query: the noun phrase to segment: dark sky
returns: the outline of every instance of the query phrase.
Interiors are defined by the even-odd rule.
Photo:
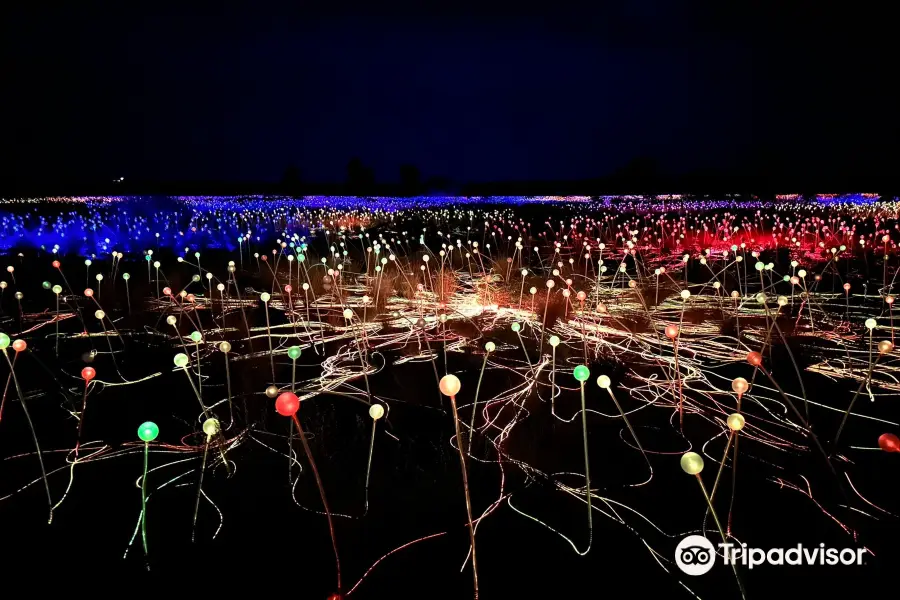
[[[350,15],[297,12],[137,15],[71,11],[38,15],[7,15],[2,26],[4,176],[24,181],[38,177],[96,179],[278,181],[287,165],[295,163],[307,181],[342,181],[352,155],[373,168],[378,181],[396,181],[400,164],[417,164],[423,176],[440,175],[457,182],[582,179],[608,174],[638,156],[654,157],[665,172],[779,170],[813,174],[834,169],[876,174],[897,163],[899,135],[896,94],[897,53],[876,17],[865,20],[804,10],[742,10],[733,3],[630,0],[587,11],[495,14],[463,10],[414,14],[386,8]]]

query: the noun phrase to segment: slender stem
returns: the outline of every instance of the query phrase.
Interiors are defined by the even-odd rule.
[[[295,413],[292,417],[311,467],[318,487],[325,511],[332,541],[336,564],[338,594],[341,590],[341,576],[339,556],[331,513],[327,500],[322,482],[303,430]]]
[[[205,445],[200,474],[194,514],[193,519],[192,536],[191,541],[195,543],[196,526],[203,483],[209,447],[211,436],[207,436]]]
[[[203,403],[200,395],[196,387],[193,382],[189,372],[187,370],[186,365],[183,369],[186,376],[197,398],[203,412],[204,418],[209,418],[207,413],[207,409]]]
[[[472,557],[474,592],[474,597],[477,600],[478,596],[478,580],[475,539],[475,530],[472,516],[472,512],[465,456],[461,444],[461,435],[455,395],[451,395],[450,397],[454,418],[458,452],[461,466],[469,529]]]
[[[233,411],[232,396],[230,378],[230,371],[228,355],[226,352],[225,355],[226,384],[227,392],[227,397],[229,405],[229,409],[230,421],[229,428],[233,423]],[[245,421],[247,420],[246,409],[246,400],[244,400],[245,404]]]
[[[641,444],[635,431],[621,406],[614,395],[611,387],[606,389],[618,410],[630,432],[635,442],[645,459],[652,476],[652,467],[648,458]]]
[[[718,517],[712,505],[712,503],[699,474],[699,473],[695,475],[705,498],[709,509],[713,517],[724,544],[727,544],[727,539]],[[741,593],[742,598],[746,598],[745,589],[738,573],[736,565],[734,561],[730,561]]]
[[[146,526],[146,486],[148,470],[149,454],[149,443],[145,441],[144,466],[141,489],[142,493],[141,533],[145,559],[147,558],[148,552]]]
[[[474,425],[477,412],[477,402],[481,384],[489,353],[486,352],[476,388],[475,397],[472,407],[472,413],[469,428],[468,453],[471,453],[472,439],[474,436]]]
[[[728,455],[731,445],[734,440],[735,436],[735,432],[732,430],[729,436],[716,478],[715,479],[711,494],[710,495],[711,500],[714,499],[716,492],[724,466],[725,461]]]
[[[583,431],[584,459],[585,466],[586,494],[588,510],[589,546],[592,541],[592,507],[590,479],[589,462],[587,428],[587,422],[585,398],[584,382],[582,381],[580,386],[581,392],[582,419]]]
[[[52,523],[53,515],[53,504],[49,488],[46,472],[43,461],[42,454],[30,414],[28,410],[11,361],[10,360],[5,348],[1,350],[10,368],[10,372],[21,404],[27,418],[32,435],[40,465],[44,485],[50,510],[48,520],[48,524]]]
[[[266,321],[267,337],[269,349],[269,354],[271,370],[272,378],[272,383],[275,383],[275,376],[274,361],[270,328],[269,322],[268,307],[268,303],[264,302],[265,313]]]
[[[368,497],[369,485],[372,459],[374,448],[377,420],[373,419],[372,431],[371,436],[366,476],[365,485],[365,513],[367,513],[369,504]]]

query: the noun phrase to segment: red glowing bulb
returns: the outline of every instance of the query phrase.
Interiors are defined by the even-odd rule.
[[[889,452],[900,452],[900,438],[893,434],[885,433],[878,438],[878,443],[882,450]]]
[[[263,262],[267,261],[267,256],[265,255],[263,255],[260,257]]]
[[[19,339],[14,341],[12,345],[13,349],[18,353],[24,351],[27,347],[27,343],[23,340]]]
[[[677,338],[679,334],[679,330],[678,326],[674,325],[668,325],[665,329],[665,335],[669,338],[673,340]]]
[[[94,368],[88,366],[82,369],[81,374],[82,378],[84,379],[86,383],[91,381],[96,375],[96,372]]]
[[[283,416],[291,417],[298,411],[300,404],[299,398],[293,393],[289,392],[285,392],[277,396],[275,406],[277,412]]]
[[[188,294],[186,297],[187,300],[192,303],[195,301],[195,296],[192,294]]]
[[[758,352],[750,352],[747,356],[747,360],[750,365],[755,366],[760,366],[762,362],[762,355]]]
[[[285,292],[289,294],[291,293],[293,289],[291,285],[285,285],[284,288]]]
[[[61,265],[60,261],[56,260],[55,259],[52,263],[52,266],[55,268],[59,269]]]
[[[87,297],[92,297],[94,292],[93,291],[91,288],[86,288],[84,292],[84,295]]]
[[[893,296],[887,296],[885,300],[886,303],[890,305],[891,305],[894,303],[895,299]]]
[[[164,287],[162,291],[165,296],[170,296],[172,293],[171,288],[169,287]]]

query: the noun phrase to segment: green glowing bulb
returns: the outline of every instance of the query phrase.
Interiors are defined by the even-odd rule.
[[[63,291],[62,290],[61,286],[57,285],[54,285],[52,288],[53,293],[57,294],[57,295],[61,293]]]
[[[704,464],[703,458],[698,454],[694,452],[687,452],[682,457],[680,461],[681,468],[689,475],[697,475],[703,470]]]
[[[583,365],[578,365],[580,366],[575,367],[573,374],[576,379],[581,382],[584,382],[588,380],[590,376],[589,368]]]
[[[8,335],[4,333],[0,333],[0,350],[5,350],[10,344],[10,339]]]
[[[43,289],[48,290],[51,288],[51,285],[49,281],[43,281],[42,284]]]
[[[189,360],[187,355],[183,353],[177,353],[174,358],[174,363],[176,367],[184,368],[188,364]]]
[[[205,434],[209,437],[211,437],[218,433],[220,429],[220,424],[218,420],[214,418],[209,418],[202,424],[202,428]]]
[[[512,331],[517,332],[519,332],[521,329],[521,324],[517,322],[515,322],[511,324]]]
[[[549,344],[554,348],[558,346],[560,342],[561,341],[559,337],[554,335],[549,338]]]
[[[145,442],[150,442],[156,439],[159,433],[159,428],[155,423],[148,421],[140,425],[138,429],[138,435],[141,440]]]
[[[127,273],[123,273],[123,278],[126,282],[127,281],[130,279],[130,274],[126,272]]]
[[[301,348],[298,346],[293,346],[288,349],[287,353],[289,357],[293,360],[295,360],[300,357],[301,353]]]
[[[190,334],[190,338],[194,343],[198,343],[202,341],[202,335],[199,331],[195,331]]]

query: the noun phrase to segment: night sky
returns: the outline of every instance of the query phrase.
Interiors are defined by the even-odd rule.
[[[4,180],[106,180],[121,176],[149,181],[278,181],[289,164],[297,165],[306,181],[344,181],[348,159],[357,155],[384,183],[398,180],[400,164],[416,164],[424,178],[441,175],[455,182],[583,179],[606,175],[639,157],[652,158],[665,173],[773,171],[812,174],[838,169],[851,173],[878,175],[897,164],[900,137],[894,81],[899,73],[891,39],[871,23],[850,24],[848,15],[745,11],[709,3],[642,1],[616,3],[589,13],[481,15],[460,9],[442,14],[411,14],[385,8],[365,14],[268,13],[191,16],[64,12],[52,15],[8,15],[2,26]]]

